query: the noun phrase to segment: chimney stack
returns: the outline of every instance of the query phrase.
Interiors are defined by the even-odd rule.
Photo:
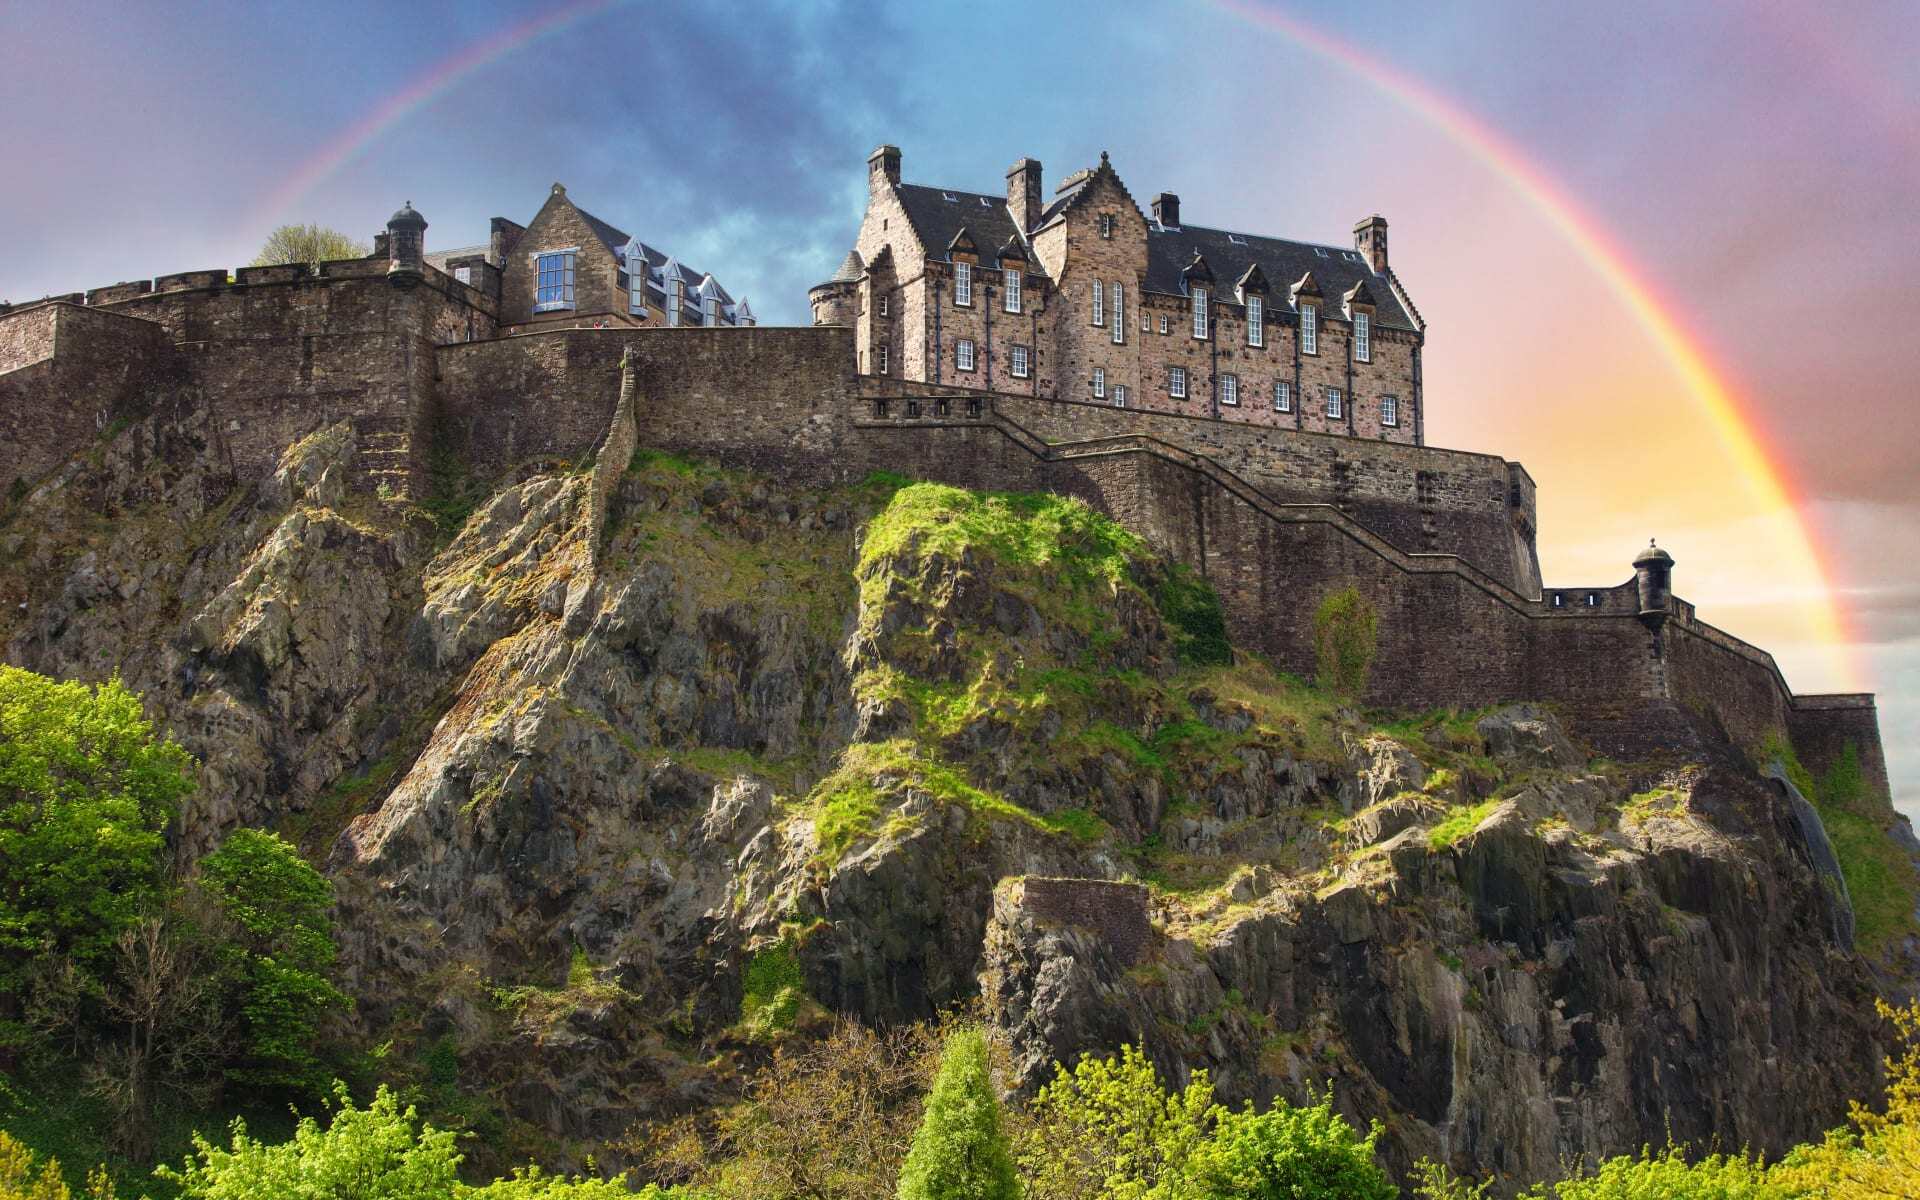
[[[901,150],[896,146],[884,144],[874,150],[868,158],[870,190],[877,191],[885,185],[897,186],[901,180]]]
[[[1386,274],[1388,266],[1387,221],[1376,213],[1354,226],[1354,242],[1356,250],[1369,261],[1375,274]]]
[[[1161,192],[1150,202],[1154,220],[1161,226],[1167,228],[1180,228],[1179,196],[1169,192]]]
[[[1012,164],[1007,173],[1007,194],[1009,210],[1023,234],[1030,234],[1038,223],[1042,208],[1042,164],[1036,159],[1025,157]]]

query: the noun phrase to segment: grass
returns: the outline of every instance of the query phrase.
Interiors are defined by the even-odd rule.
[[[1686,799],[1684,793],[1676,787],[1663,785],[1632,795],[1621,807],[1621,819],[1623,824],[1638,824],[1657,818],[1679,817],[1686,812]]]
[[[1497,799],[1491,799],[1470,807],[1454,807],[1447,818],[1435,825],[1429,830],[1428,841],[1430,849],[1437,850],[1448,848],[1474,833],[1502,802]]]
[[[791,1030],[796,1023],[808,998],[794,940],[789,936],[749,958],[742,972],[742,996],[739,1030],[752,1040],[767,1040]]]

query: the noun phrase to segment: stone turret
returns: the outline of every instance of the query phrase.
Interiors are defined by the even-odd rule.
[[[388,280],[397,287],[410,288],[424,279],[424,233],[428,223],[424,217],[416,211],[409,201],[393,215],[387,224]]]
[[[1671,612],[1671,571],[1674,559],[1650,540],[1649,546],[1638,555],[1633,562],[1639,605],[1639,619],[1655,632],[1659,632]]]
[[[851,250],[838,269],[830,279],[810,289],[809,298],[814,325],[854,327],[859,313],[859,295],[860,281],[865,269],[864,264],[857,250]]]

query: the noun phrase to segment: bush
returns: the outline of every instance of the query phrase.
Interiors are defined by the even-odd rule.
[[[1314,631],[1318,678],[1322,686],[1355,698],[1364,694],[1372,660],[1376,650],[1378,615],[1373,605],[1352,585],[1324,596],[1315,614]]]
[[[1375,1145],[1384,1128],[1375,1121],[1364,1138],[1332,1108],[1330,1096],[1309,1108],[1294,1108],[1278,1102],[1268,1112],[1256,1113],[1250,1106],[1239,1112],[1219,1112],[1213,1136],[1196,1152],[1192,1169],[1198,1195],[1210,1200],[1393,1200],[1399,1192],[1375,1160]]]
[[[999,1106],[991,1081],[986,1040],[978,1029],[961,1029],[948,1038],[924,1114],[904,1164],[898,1191],[899,1200],[1017,1200],[1019,1189],[1000,1118]]]
[[[1140,1196],[1183,1196],[1191,1158],[1207,1136],[1214,1107],[1212,1088],[1205,1071],[1196,1071],[1186,1088],[1171,1094],[1163,1087],[1151,1062],[1135,1046],[1124,1046],[1118,1058],[1084,1058],[1070,1070],[1058,1067],[1055,1079],[1040,1089],[1028,1107],[1034,1122],[1021,1141],[1019,1160],[1029,1195],[1036,1197],[1074,1197],[1089,1200]]]
[[[1711,1155],[1690,1165],[1679,1147],[1671,1145],[1658,1154],[1644,1148],[1638,1156],[1620,1156],[1601,1163],[1592,1173],[1551,1185],[1537,1185],[1520,1200],[1640,1200],[1644,1197],[1658,1197],[1662,1200],[1785,1200],[1802,1192],[1769,1179],[1769,1172],[1758,1160],[1740,1156]]]
[[[1176,564],[1169,571],[1157,590],[1155,597],[1156,606],[1170,629],[1179,661],[1189,665],[1230,665],[1233,657],[1218,596],[1207,581],[1183,566]]]
[[[72,1200],[73,1194],[64,1179],[59,1163],[52,1159],[36,1162],[36,1157],[29,1148],[0,1130],[0,1200]],[[89,1175],[86,1196],[90,1200],[114,1200],[115,1189],[103,1171],[97,1170]]]

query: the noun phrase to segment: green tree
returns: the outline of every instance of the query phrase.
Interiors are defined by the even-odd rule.
[[[52,1159],[39,1160],[28,1147],[0,1130],[0,1200],[72,1200],[73,1194],[65,1181],[59,1163]],[[97,1169],[88,1176],[87,1200],[114,1200],[115,1189],[103,1170]]]
[[[1250,1106],[1239,1112],[1218,1112],[1214,1133],[1195,1153],[1192,1170],[1197,1195],[1208,1200],[1393,1200],[1400,1193],[1375,1160],[1375,1145],[1384,1128],[1375,1121],[1364,1138],[1332,1108],[1330,1095],[1311,1107],[1295,1108],[1279,1102],[1266,1112],[1256,1113]]]
[[[0,997],[0,1019],[15,1019],[31,966],[38,960],[64,960],[88,978],[106,971],[120,935],[157,907],[166,890],[165,831],[193,784],[189,754],[152,730],[137,697],[115,680],[93,687],[77,682],[60,682],[17,668],[0,667]]]
[[[218,954],[233,977],[233,1001],[244,1031],[244,1051],[233,1072],[240,1078],[262,1085],[311,1091],[325,1085],[314,1047],[322,1019],[330,1011],[346,1006],[346,997],[326,978],[338,954],[330,928],[331,884],[277,834],[242,828],[229,835],[219,849],[202,859],[200,884],[225,922],[218,935]]]
[[[1770,1172],[1759,1160],[1740,1155],[1710,1155],[1696,1163],[1688,1163],[1681,1147],[1671,1145],[1657,1153],[1646,1147],[1637,1155],[1623,1155],[1604,1161],[1590,1173],[1549,1185],[1537,1184],[1520,1200],[1639,1200],[1657,1197],[1661,1200],[1782,1200],[1805,1195],[1844,1195],[1818,1190],[1807,1192],[1770,1178]],[[1877,1196],[1899,1196],[1893,1192],[1873,1192]]]
[[[991,1078],[986,1038],[978,1028],[966,1028],[949,1035],[925,1110],[902,1170],[898,1193],[900,1200],[1015,1200],[1020,1193]]]
[[[332,1118],[324,1128],[312,1117],[300,1120],[290,1141],[271,1146],[249,1136],[243,1120],[233,1122],[230,1148],[221,1149],[196,1133],[193,1152],[178,1170],[163,1166],[155,1174],[176,1185],[183,1200],[342,1200],[454,1200],[463,1193],[455,1174],[462,1157],[455,1149],[456,1133],[419,1122],[414,1107],[402,1108],[393,1093],[383,1086],[366,1108],[355,1108],[343,1085],[338,1085]]]
[[[1029,1195],[1057,1200],[1143,1200],[1186,1196],[1190,1158],[1207,1137],[1215,1111],[1212,1088],[1205,1071],[1196,1071],[1186,1088],[1170,1093],[1163,1087],[1154,1068],[1137,1047],[1125,1046],[1118,1057],[1083,1058],[1070,1070],[1058,1067],[1055,1079],[1040,1089],[1028,1107],[1033,1120],[1021,1141],[1019,1159]]]
[[[371,253],[370,247],[338,231],[310,224],[280,226],[270,233],[252,265],[311,264],[327,261],[363,258]]]
[[[1350,585],[1324,596],[1313,619],[1318,678],[1321,685],[1355,698],[1364,694],[1377,642],[1378,612],[1355,586]]]

